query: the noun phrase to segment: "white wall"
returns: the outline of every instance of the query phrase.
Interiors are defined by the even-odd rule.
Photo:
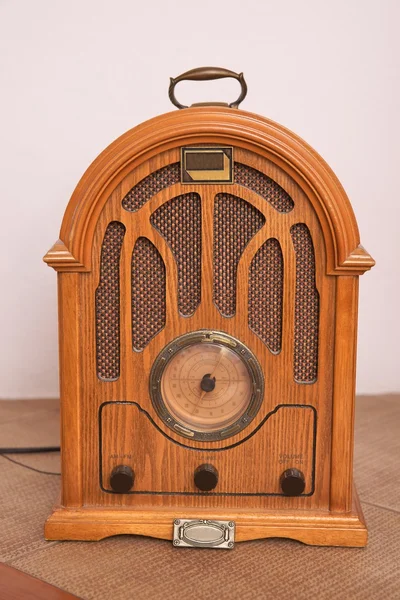
[[[49,397],[58,395],[56,288],[56,274],[41,262],[42,256],[57,238],[65,206],[82,173],[101,150],[122,133],[146,119],[172,109],[167,94],[169,79],[192,67],[207,65],[222,66],[244,72],[250,89],[243,108],[272,118],[296,132],[314,146],[333,168],[350,196],[360,227],[362,242],[377,261],[377,267],[361,279],[358,391],[364,393],[400,390],[399,347],[399,198],[397,181],[399,169],[399,3],[395,0],[302,0],[193,1],[71,0],[0,0],[0,40],[1,198],[0,398]],[[231,101],[237,93],[236,82],[182,83],[176,94],[185,103],[214,99]]]

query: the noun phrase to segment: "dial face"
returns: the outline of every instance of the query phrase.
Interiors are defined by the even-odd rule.
[[[261,370],[254,356],[245,346],[233,338],[224,333],[203,331],[183,336],[168,346],[157,359],[153,368],[151,386],[153,402],[158,413],[168,425],[183,435],[197,439],[218,440],[236,433],[246,426],[255,415],[262,399],[262,379]]]

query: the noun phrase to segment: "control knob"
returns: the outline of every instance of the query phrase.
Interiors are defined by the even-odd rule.
[[[305,487],[305,478],[303,473],[299,470],[295,468],[289,468],[283,472],[280,478],[280,485],[282,490],[285,495],[290,496],[297,496],[301,495],[304,491]]]
[[[218,482],[218,473],[217,469],[213,466],[209,464],[203,464],[196,468],[194,475],[194,480],[196,487],[202,491],[209,491],[213,490],[216,486]]]
[[[115,492],[120,493],[126,493],[130,491],[133,486],[135,477],[133,469],[131,467],[124,465],[117,465],[112,471],[110,477],[110,483],[111,487]]]

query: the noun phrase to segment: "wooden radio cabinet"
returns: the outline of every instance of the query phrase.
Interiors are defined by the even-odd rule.
[[[109,146],[86,171],[67,206],[59,239],[43,259],[58,272],[62,469],[61,500],[45,524],[46,539],[96,540],[116,534],[138,534],[174,540],[175,546],[232,547],[234,541],[281,536],[319,545],[365,546],[368,535],[353,483],[353,447],[358,278],[375,263],[362,246],[349,200],[333,172],[316,152],[290,131],[260,116],[236,109],[247,89],[243,77],[221,69],[196,69],[171,81],[170,98],[178,106],[173,89],[179,80],[235,76],[243,86],[240,99],[231,105],[201,105],[161,115],[129,131]]]

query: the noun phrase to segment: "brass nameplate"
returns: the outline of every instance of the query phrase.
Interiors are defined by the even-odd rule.
[[[233,183],[233,147],[201,146],[203,147],[186,147],[181,149],[181,183],[201,183],[205,184],[220,183]]]

